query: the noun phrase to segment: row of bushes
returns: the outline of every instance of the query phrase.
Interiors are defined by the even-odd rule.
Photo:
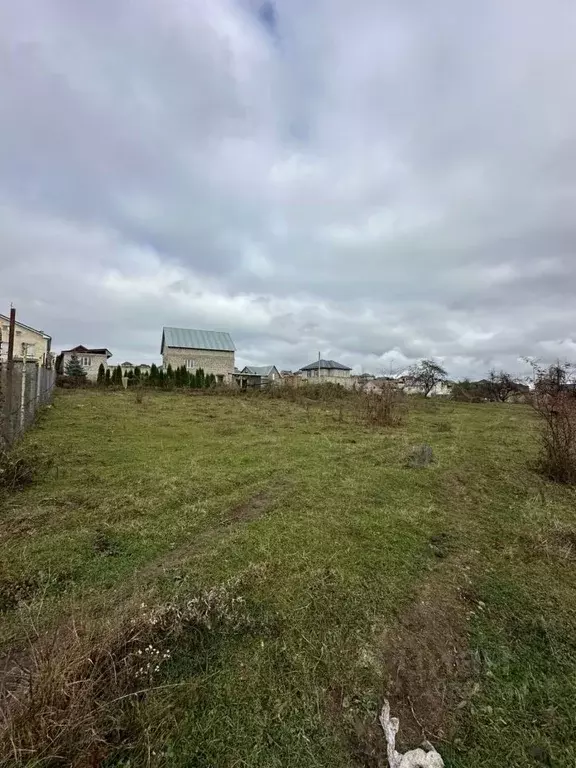
[[[215,374],[206,374],[201,367],[192,373],[184,366],[173,369],[170,364],[165,371],[153,364],[149,371],[142,371],[137,367],[124,378],[121,366],[105,369],[102,363],[98,369],[96,387],[104,387],[123,386],[126,377],[128,387],[154,387],[170,389],[176,388],[197,389],[205,389],[217,386],[217,380]],[[75,374],[67,372],[65,376],[59,375],[55,384],[65,388],[84,386],[89,385],[85,372]]]

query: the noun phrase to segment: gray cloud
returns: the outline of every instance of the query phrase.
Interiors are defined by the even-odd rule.
[[[576,221],[576,102],[574,98],[576,10],[562,0],[472,4],[446,0],[440,4],[286,0],[182,0],[86,3],[24,0],[0,5],[0,304],[16,303],[21,320],[51,332],[56,347],[79,343],[109,346],[116,359],[157,360],[162,324],[222,328],[233,333],[241,361],[299,368],[321,352],[361,369],[377,371],[424,356],[441,357],[453,375],[480,374],[493,365],[519,369],[519,356],[575,357]]]

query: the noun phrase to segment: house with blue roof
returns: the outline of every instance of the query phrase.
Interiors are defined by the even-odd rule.
[[[162,334],[161,353],[165,370],[170,364],[173,369],[184,366],[191,372],[195,372],[199,368],[203,369],[205,374],[213,374],[218,382],[228,384],[232,383],[235,367],[235,346],[228,332],[220,331],[164,327]]]

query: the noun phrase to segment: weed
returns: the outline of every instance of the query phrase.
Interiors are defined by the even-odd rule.
[[[194,653],[193,638],[208,637],[212,643],[223,633],[247,631],[255,625],[243,597],[235,592],[239,582],[235,580],[202,592],[182,603],[172,602],[151,608],[142,605],[137,615],[105,626],[91,622],[70,622],[32,645],[25,669],[3,704],[3,718],[0,722],[0,764],[22,765],[37,761],[47,766],[66,764],[99,764],[102,759],[144,738],[136,709],[145,696],[159,686],[165,666],[170,664],[181,636],[186,638],[186,653]]]
[[[49,465],[47,459],[32,449],[25,450],[19,446],[8,451],[0,451],[0,490],[14,491],[22,489],[32,484],[40,472],[46,469]]]
[[[31,575],[20,578],[11,578],[6,575],[0,575],[0,614],[7,611],[12,610],[22,601],[28,599],[34,595],[38,588],[38,584],[35,578]]]
[[[411,468],[424,468],[430,466],[434,461],[434,457],[432,449],[429,445],[424,444],[415,447],[411,452],[407,460],[407,466]]]
[[[542,423],[540,436],[541,440],[541,455],[539,463],[539,468],[544,475],[555,482],[570,484],[576,484],[576,399],[571,391],[549,392],[537,393],[532,400],[533,405]]]
[[[102,529],[98,529],[94,535],[93,546],[95,552],[103,556],[114,556],[120,554],[120,548],[118,543],[109,533]]]
[[[392,383],[387,383],[378,391],[356,395],[359,399],[360,408],[363,413],[366,423],[371,426],[387,426],[398,427],[405,421],[407,410],[407,399],[404,393]]]

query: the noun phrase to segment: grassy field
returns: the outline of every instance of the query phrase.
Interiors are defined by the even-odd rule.
[[[138,404],[133,393],[62,392],[24,441],[54,459],[36,485],[0,499],[0,632],[6,676],[14,673],[14,658],[26,669],[37,645],[64,626],[74,626],[73,638],[109,632],[116,626],[144,621],[162,660],[122,695],[105,701],[107,725],[91,739],[66,738],[63,725],[53,743],[33,743],[17,760],[3,741],[5,765],[197,766],[201,768],[377,767],[385,764],[385,742],[375,720],[385,694],[400,717],[400,743],[415,748],[426,735],[453,768],[576,764],[576,496],[573,490],[546,483],[530,468],[537,448],[533,416],[525,406],[415,402],[403,427],[374,429],[364,425],[350,403],[292,402],[264,397],[229,397],[150,393]],[[435,462],[425,469],[408,468],[405,461],[414,444],[432,445]],[[58,640],[48,650],[56,665],[61,646]],[[129,653],[153,653],[130,643]]]

